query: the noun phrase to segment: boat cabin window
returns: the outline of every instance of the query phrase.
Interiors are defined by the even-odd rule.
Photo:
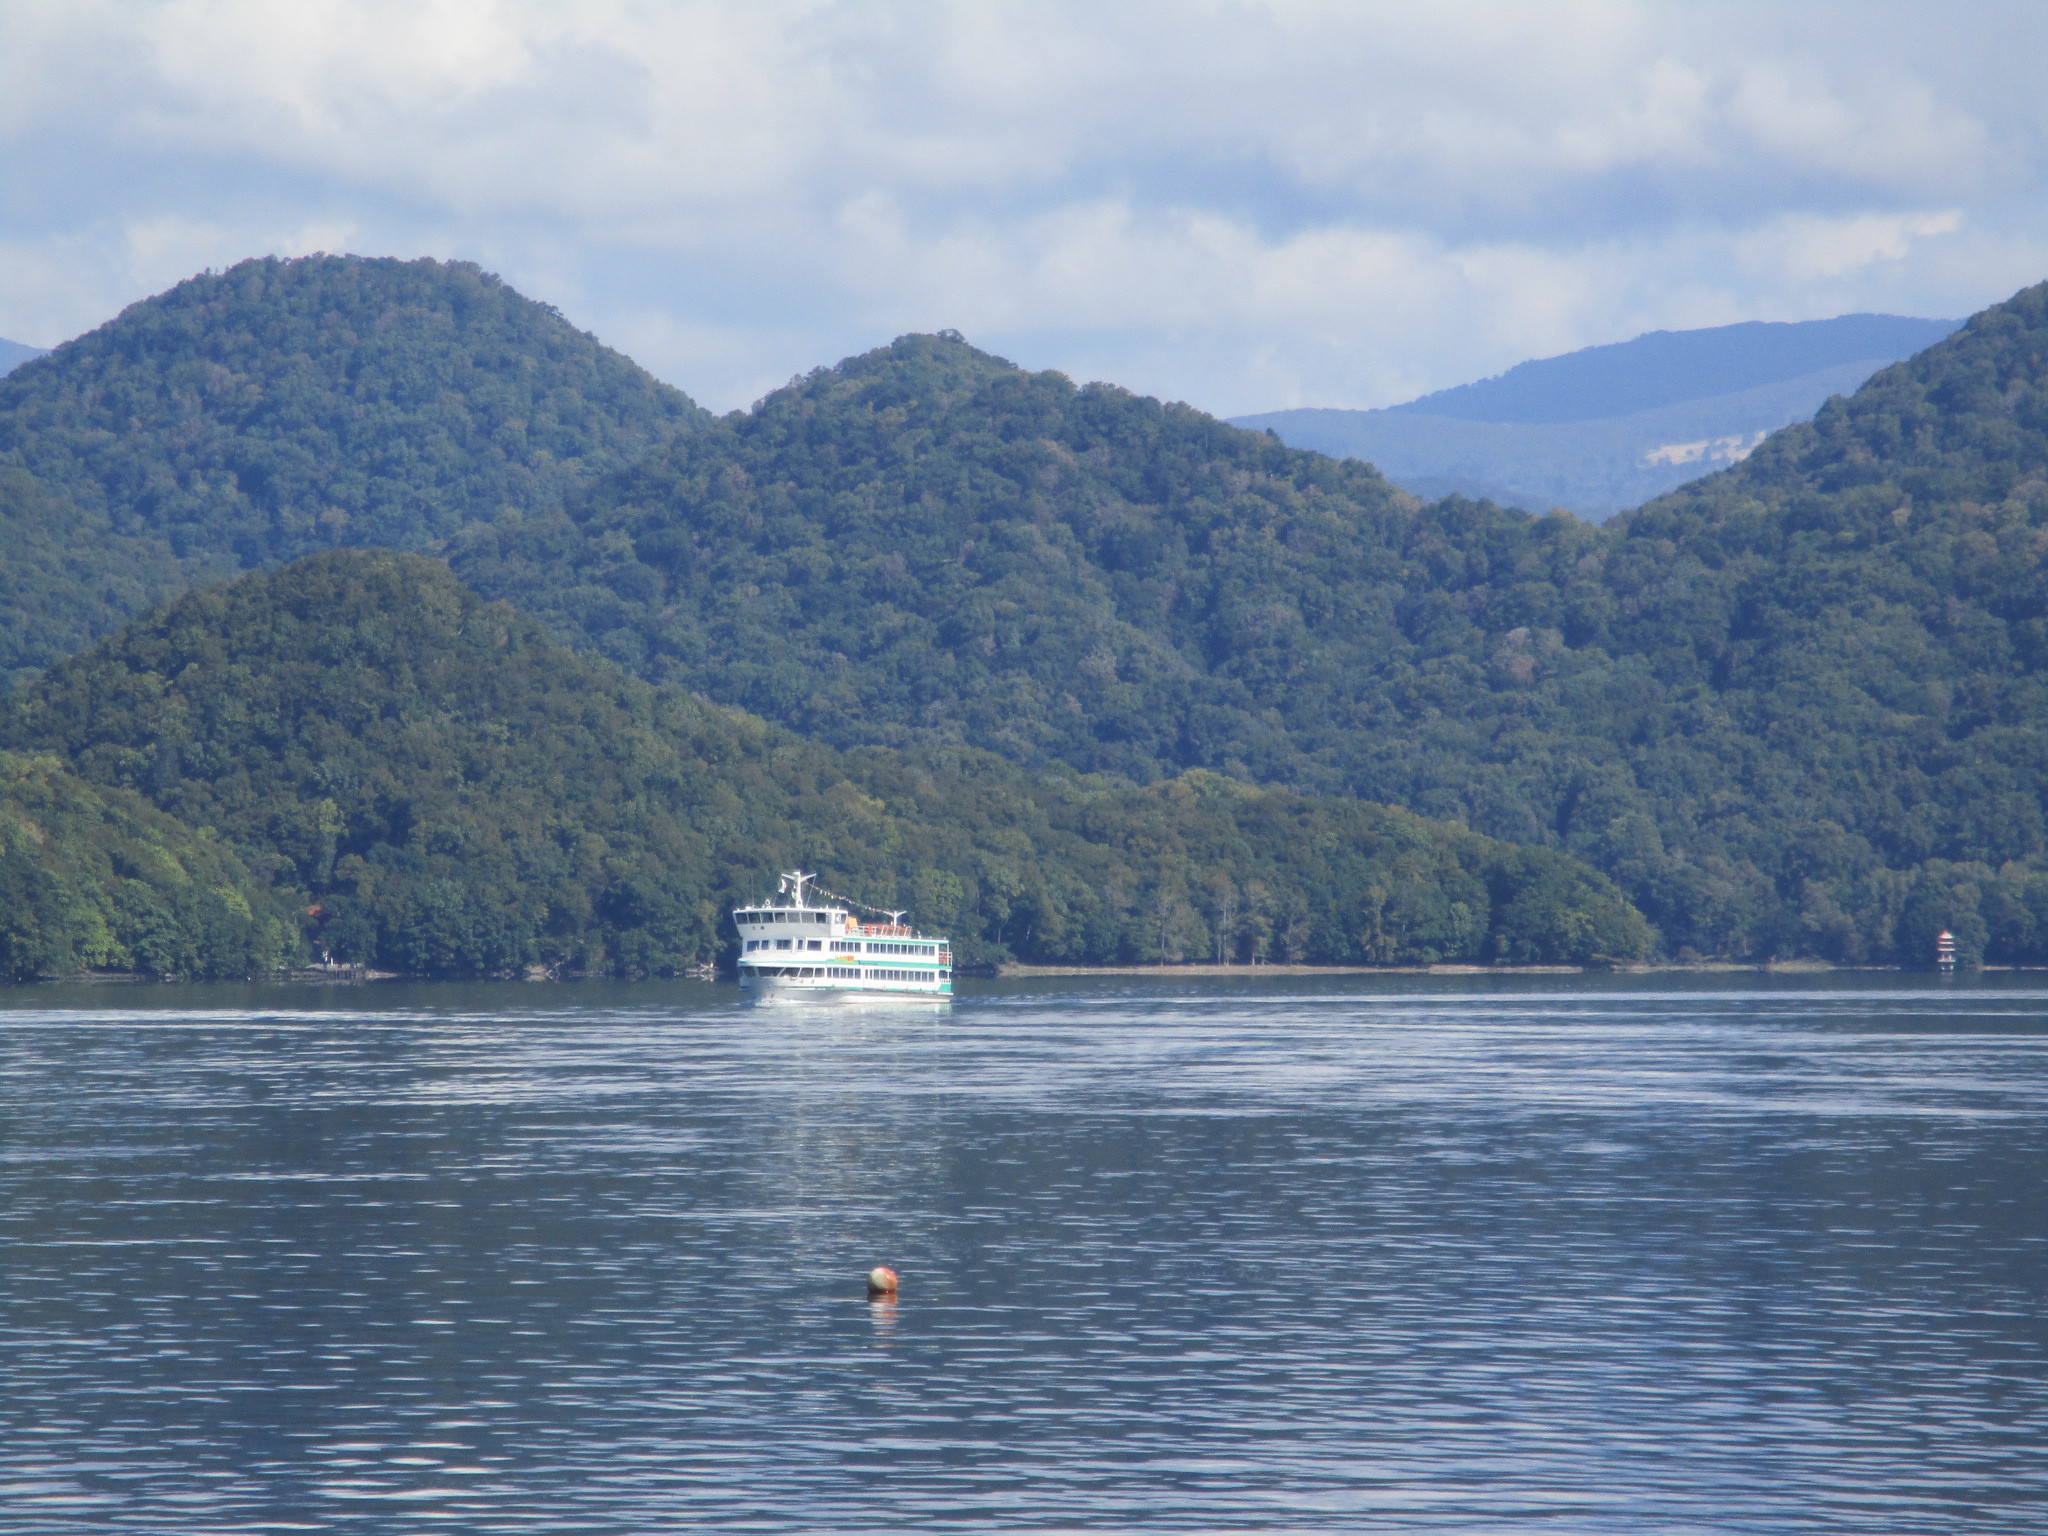
[[[792,940],[786,939],[779,939],[774,941],[776,949],[781,950],[789,950],[792,946]]]

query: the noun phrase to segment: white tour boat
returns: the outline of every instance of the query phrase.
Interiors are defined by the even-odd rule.
[[[817,1002],[910,997],[948,1001],[952,991],[952,964],[949,938],[921,934],[903,923],[903,911],[881,912],[882,921],[857,919],[848,908],[862,905],[812,888],[816,876],[798,871],[782,876],[777,903],[736,909],[732,914],[740,935],[739,983],[757,1002],[786,1001]]]

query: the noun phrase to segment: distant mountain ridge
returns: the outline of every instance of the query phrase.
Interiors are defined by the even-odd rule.
[[[0,376],[5,374],[35,357],[46,355],[45,350],[0,337]]]
[[[1853,314],[1806,322],[1749,322],[1685,331],[1652,331],[1625,342],[1590,347],[1559,356],[1523,362],[1492,378],[1441,390],[1389,410],[1491,422],[1568,422],[1631,415],[1686,401],[1732,394],[1874,359],[1893,361],[1925,349],[1954,331],[1961,322],[1872,314]]]
[[[1366,460],[1406,488],[1424,495],[1468,494],[1541,510],[1555,506],[1598,518],[1658,496],[1700,473],[1741,460],[1768,432],[1810,417],[1830,396],[1852,392],[1880,368],[1932,345],[1956,329],[1957,322],[1859,313],[1811,323],[1752,322],[1685,332],[1658,331],[1624,342],[1519,364],[1500,375],[1375,411],[1305,408],[1232,418],[1235,425],[1272,430],[1291,445]]]

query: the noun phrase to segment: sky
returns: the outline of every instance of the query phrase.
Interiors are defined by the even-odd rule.
[[[193,273],[256,255],[325,251],[476,260],[718,411],[742,407],[797,374],[914,331],[951,328],[1004,357],[1233,414],[1303,405],[1376,406],[1641,331],[1872,311],[1959,318],[2048,275],[2048,5],[1833,3],[1291,0],[659,3],[631,0],[7,0],[0,26],[0,335],[48,347]]]

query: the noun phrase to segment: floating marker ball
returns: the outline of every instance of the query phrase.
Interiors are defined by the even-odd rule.
[[[886,1266],[877,1266],[867,1274],[867,1288],[870,1296],[894,1296],[898,1289],[898,1277],[893,1269]]]

